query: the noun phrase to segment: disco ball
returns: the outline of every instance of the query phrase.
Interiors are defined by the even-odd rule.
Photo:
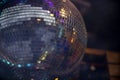
[[[0,16],[0,60],[5,63],[9,66],[13,68],[16,73],[16,75],[19,75],[21,71],[21,77],[20,75],[19,79],[24,80],[30,80],[28,79],[24,79],[22,73],[26,74],[27,78],[34,77],[38,77],[34,80],[38,80],[44,76],[42,74],[58,75],[62,75],[69,74],[75,70],[78,67],[83,56],[86,45],[87,39],[86,31],[84,23],[80,14],[76,7],[68,0],[12,0],[11,2],[4,4]]]

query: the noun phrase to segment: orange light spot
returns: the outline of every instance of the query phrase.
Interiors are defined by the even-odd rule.
[[[74,42],[74,38],[72,38],[71,41],[72,44]]]
[[[76,35],[76,32],[73,32],[74,35]]]
[[[61,0],[64,2],[66,2],[66,0]]]

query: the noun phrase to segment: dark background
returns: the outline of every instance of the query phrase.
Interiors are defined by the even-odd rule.
[[[120,30],[119,26],[120,28],[119,7],[119,0],[72,0],[77,7],[81,12],[83,16],[86,26],[88,34],[88,47],[93,48],[103,49],[105,50],[116,51],[120,52],[120,38],[119,33],[120,35]]]

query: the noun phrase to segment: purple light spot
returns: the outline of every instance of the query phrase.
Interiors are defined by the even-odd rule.
[[[58,12],[55,13],[57,14],[55,15],[60,16],[60,13]]]
[[[53,3],[52,2],[48,2],[51,8],[52,6],[53,8]]]
[[[61,19],[60,22],[64,23],[64,19]]]
[[[49,0],[44,0],[50,5],[48,6],[53,7],[54,6],[52,2]]]

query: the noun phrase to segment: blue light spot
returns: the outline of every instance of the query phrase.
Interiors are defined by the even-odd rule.
[[[58,37],[61,38],[63,33],[63,29],[62,26],[59,26],[60,29]]]
[[[31,65],[32,64],[27,64],[27,67],[30,67]]]
[[[23,66],[19,64],[18,63],[18,68],[21,68]]]
[[[3,61],[4,62],[5,62],[4,58]]]
[[[14,66],[14,64],[11,65]]]
[[[7,64],[9,64],[11,63],[7,61]]]

